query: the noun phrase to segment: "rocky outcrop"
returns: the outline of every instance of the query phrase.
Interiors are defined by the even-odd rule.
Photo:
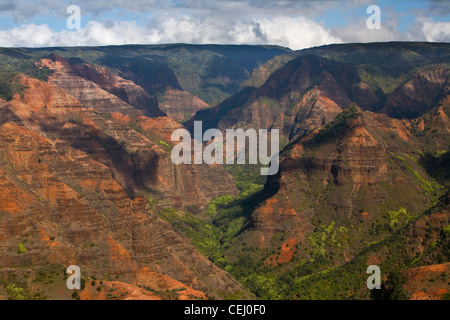
[[[168,133],[152,125],[152,121],[171,123],[171,119],[163,118],[154,121],[142,116],[136,119],[117,113],[106,118],[96,111],[83,107],[78,100],[57,86],[24,77],[22,81],[29,87],[9,103],[2,102],[1,113],[8,116],[8,121],[2,121],[0,128],[0,188],[3,194],[11,194],[0,201],[0,264],[3,271],[12,268],[36,268],[56,262],[66,266],[73,264],[80,266],[84,274],[99,278],[104,274],[113,274],[131,285],[145,285],[153,277],[164,274],[170,279],[176,280],[187,288],[205,293],[209,296],[218,298],[236,291],[245,292],[228,274],[215,266],[198,252],[189,240],[174,230],[170,224],[158,218],[144,195],[150,195],[181,209],[187,207],[197,209],[205,206],[215,195],[236,192],[233,181],[222,168],[205,166],[177,168],[171,163],[165,145],[151,139],[166,137]],[[24,244],[26,252],[19,254],[16,249],[19,242]],[[144,128],[131,128],[139,123]]]
[[[415,118],[424,114],[438,104],[440,100],[445,98],[449,95],[450,89],[450,69],[440,66],[429,66],[418,71],[407,81],[393,92],[387,96],[385,105],[378,111],[395,118]]]
[[[62,88],[79,100],[84,106],[93,108],[100,112],[109,113],[116,111],[133,116],[141,115],[152,116],[161,116],[166,114],[159,109],[157,99],[132,81],[122,78],[116,74],[109,70],[101,67],[92,66],[84,62],[76,61],[71,64],[66,60],[55,54],[51,54],[50,59],[43,59],[41,63],[45,66],[56,71],[48,81]]]
[[[160,106],[161,110],[165,112],[169,117],[178,121],[183,122],[189,120],[197,111],[209,108],[208,104],[199,98],[185,91],[178,90],[170,87],[165,90],[160,101]]]
[[[405,285],[405,289],[410,295],[410,300],[441,300],[444,294],[448,294],[450,287],[446,279],[441,275],[450,273],[450,263],[448,262],[442,264],[426,266],[410,269],[406,271],[407,281]],[[424,281],[426,284],[426,291],[424,291]]]
[[[130,284],[119,281],[106,281],[102,280],[101,284],[94,280],[88,281],[84,289],[80,291],[79,296],[80,300],[206,300],[207,296],[202,292],[190,288],[166,276],[160,274],[157,276],[153,276],[153,281],[163,285],[143,286],[138,287]]]
[[[386,116],[368,112],[353,106],[337,116],[335,120],[321,130],[315,131],[296,142],[286,151],[286,156],[280,165],[280,170],[278,176],[270,177],[267,188],[273,187],[278,190],[274,196],[268,199],[252,213],[252,222],[261,245],[268,246],[274,234],[286,233],[299,241],[304,241],[317,225],[329,225],[330,223],[359,224],[361,230],[369,231],[372,223],[382,213],[404,207],[412,214],[421,212],[430,202],[431,184],[426,172],[417,165],[418,154],[413,145],[414,138],[409,129],[402,121],[390,119]],[[356,252],[358,245],[351,245],[352,252],[346,252],[349,257]],[[395,202],[388,200],[395,197]]]
[[[304,55],[290,61],[274,72],[260,88],[247,88],[210,110],[199,111],[193,119],[186,124],[191,129],[194,121],[202,120],[206,125],[205,129],[216,126],[221,129],[232,128],[255,128],[278,129],[284,141],[291,141],[302,135],[322,126],[331,120],[345,107],[353,101],[359,102],[364,106],[376,103],[378,99],[374,91],[358,76],[356,71],[352,66],[313,55]]]
[[[131,197],[143,191],[152,193],[156,198],[170,198],[179,208],[189,206],[198,210],[207,206],[211,198],[226,194],[233,194],[237,192],[233,179],[221,166],[198,165],[184,166],[177,166],[172,163],[170,157],[171,133],[182,125],[167,117],[147,118],[143,116],[134,117],[126,116],[116,112],[110,116],[80,107],[81,103],[58,86],[24,78],[28,88],[24,93],[5,107],[11,115],[19,116],[21,122],[36,129],[50,139],[65,141],[75,148],[85,152],[112,170],[114,177],[127,191]],[[43,97],[54,97],[55,101],[47,99],[47,101],[31,98],[39,91]],[[19,103],[18,101],[33,101],[31,105],[35,108],[31,110],[28,104]],[[63,108],[59,105],[64,105],[60,100],[66,99],[67,108]]]
[[[296,52],[289,54],[282,54],[275,57],[271,59],[265,63],[261,66],[253,70],[251,78],[246,81],[243,85],[243,87],[259,87],[263,85],[267,80],[271,74],[280,68],[285,64],[296,57],[299,54]]]

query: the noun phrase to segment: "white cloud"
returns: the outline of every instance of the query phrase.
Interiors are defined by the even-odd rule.
[[[238,43],[261,44],[261,43],[274,44],[290,47],[292,49],[300,49],[319,45],[343,42],[340,38],[335,36],[322,25],[312,20],[302,17],[276,17],[274,18],[259,18],[254,20],[250,23],[244,24],[244,23],[236,25],[233,29],[229,31],[231,39],[235,39]]]
[[[40,25],[28,24],[6,31],[0,31],[0,46],[5,47],[11,47],[30,46],[34,47],[39,46],[45,46],[50,44],[54,42],[54,38],[55,34],[47,25]]]
[[[434,42],[450,42],[450,22],[437,22],[430,18],[426,18],[422,17],[417,19],[416,20],[411,29],[413,30],[409,38],[415,38],[420,37],[427,41]]]
[[[338,27],[332,30],[333,35],[337,36],[345,42],[358,42],[362,43],[373,42],[396,41],[418,41],[441,42],[450,42],[450,22],[436,21],[431,18],[425,17],[417,17],[412,24],[408,26],[407,31],[398,31],[398,13],[388,10],[384,10],[382,14],[381,25],[381,29],[375,29],[371,30],[366,27],[366,19],[360,19],[348,24],[345,26]]]
[[[382,30],[369,30],[366,26],[367,15],[364,10],[356,14],[352,14],[346,26],[337,25],[331,30],[318,20],[326,18],[321,15],[335,9],[337,18],[340,11],[345,19],[345,12],[354,7],[363,8],[373,0],[325,1],[303,1],[291,0],[277,1],[255,0],[219,0],[179,0],[175,1],[153,0],[139,0],[135,1],[123,0],[99,0],[94,2],[86,0],[78,0],[82,14],[82,23],[92,18],[82,29],[75,31],[68,30],[56,31],[43,24],[28,23],[9,30],[0,31],[0,46],[27,46],[31,47],[54,46],[81,46],[137,44],[174,43],[180,42],[191,43],[248,44],[273,44],[298,49],[333,43],[407,40],[416,41],[450,41],[450,22],[441,22],[428,18],[417,18],[407,31],[402,32],[398,30],[398,13],[387,7],[382,10]],[[29,19],[29,15],[49,15],[52,11],[55,15],[48,23],[67,18],[66,7],[68,3],[61,0],[38,0],[34,6],[27,0],[4,0],[0,7],[0,16],[7,14],[17,19]],[[139,22],[125,20],[128,12],[138,12]],[[433,5],[445,7],[442,1],[430,0]],[[125,16],[117,16],[117,11]]]
[[[59,46],[77,46],[84,45],[89,46],[113,44],[139,43],[146,40],[141,34],[140,28],[133,22],[121,21],[108,26],[99,22],[91,21],[85,27],[76,31],[71,31],[65,30],[60,32],[56,32],[50,29],[46,24],[40,25],[30,24],[26,24],[8,31],[0,31],[0,46],[7,47],[36,47]]]
[[[179,42],[192,43],[248,44],[274,44],[299,49],[329,43],[341,42],[340,38],[332,35],[330,31],[315,21],[302,17],[297,18],[291,17],[259,18],[247,21],[236,21],[232,23],[219,19],[210,18],[203,20],[194,20],[186,15],[175,17],[159,17],[153,27],[146,27],[140,26],[135,22],[123,21],[104,23],[93,21],[88,22],[84,28],[74,31],[65,30],[58,32],[53,31],[46,25],[26,24],[8,31],[0,31],[0,46],[9,47],[25,46],[32,47],[55,46],[86,46],[132,44],[173,43]]]
[[[344,42],[356,42],[360,43],[405,40],[407,35],[398,31],[397,27],[398,21],[396,16],[391,13],[387,16],[385,11],[382,15],[381,24],[381,29],[368,29],[366,22],[369,15],[360,19],[351,22],[344,26],[338,27],[333,30],[333,33],[343,39]]]

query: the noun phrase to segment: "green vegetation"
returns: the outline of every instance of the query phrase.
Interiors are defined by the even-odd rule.
[[[72,293],[71,297],[76,300],[80,300],[80,297],[77,290],[76,290]]]
[[[390,211],[388,212],[389,218],[389,223],[391,227],[394,227],[401,224],[400,220],[408,221],[412,216],[407,212],[406,208],[401,208],[397,211]]]
[[[309,245],[304,241],[301,248],[297,246],[298,250],[289,264],[268,267],[264,265],[264,260],[269,256],[279,251],[280,248],[273,250],[246,247],[245,243],[233,247],[242,248],[242,254],[237,251],[226,252],[225,257],[215,262],[231,274],[251,292],[257,297],[263,299],[405,299],[409,297],[402,287],[405,280],[403,270],[429,262],[436,261],[444,262],[450,260],[450,246],[449,239],[450,229],[448,225],[437,230],[430,227],[426,228],[429,240],[434,237],[430,234],[440,235],[437,242],[424,242],[425,250],[421,255],[410,249],[411,238],[410,233],[416,228],[414,224],[423,225],[417,220],[424,219],[433,214],[442,212],[448,205],[448,195],[444,195],[428,209],[418,215],[411,215],[404,207],[397,210],[387,210],[380,218],[390,228],[379,241],[375,241],[361,249],[352,260],[343,264],[337,264],[336,259],[342,252],[351,239],[352,227],[337,226],[335,222],[325,225],[318,225],[311,234],[307,235]],[[365,286],[368,256],[372,254],[381,255],[382,262],[379,266],[388,277],[382,286],[383,290],[370,292]],[[311,258],[305,258],[303,253],[310,253]],[[248,238],[237,237],[241,241]]]
[[[20,254],[25,254],[26,252],[26,250],[24,244],[21,242],[19,242],[17,249],[17,253]]]
[[[407,165],[406,164],[406,169],[414,176],[424,191],[428,194],[432,194],[434,191],[439,189],[439,185],[436,183],[432,181],[431,182],[426,180],[414,169],[411,166]]]
[[[37,291],[33,293],[26,287],[24,288],[20,287],[15,284],[10,284],[6,286],[6,291],[8,295],[8,299],[11,300],[46,300],[47,296],[41,291]]]
[[[373,291],[371,296],[375,299],[380,300],[406,300],[410,298],[404,287],[407,279],[405,275],[400,268],[396,268],[389,272],[387,279],[383,285],[380,292]]]
[[[157,215],[161,218],[171,223],[176,228],[181,231],[192,240],[193,245],[205,256],[213,260],[215,255],[217,254],[217,250],[220,244],[219,240],[220,232],[218,232],[217,228],[208,221],[203,218],[192,214],[188,212],[182,213],[177,212],[174,208],[165,208],[157,212]]]
[[[47,81],[48,77],[53,74],[53,71],[46,67],[38,66],[40,65],[35,64],[41,60],[45,55],[40,54],[39,51],[32,53],[27,52],[27,49],[11,48],[0,48],[0,73],[22,73],[26,75],[43,81]]]
[[[295,58],[298,54],[297,51],[289,54],[284,54],[278,55],[271,59],[265,63],[260,67],[254,71],[251,78],[244,82],[243,87],[259,87],[263,85],[266,81],[269,75],[279,69],[291,60]]]
[[[336,45],[332,45],[304,50],[301,54],[309,54],[314,53],[341,62],[350,62],[359,68],[367,66],[373,66],[373,69],[367,70],[371,74],[377,74],[375,68],[383,71],[381,75],[388,76],[394,79],[419,67],[429,64],[441,63],[450,61],[448,54],[439,43],[414,43],[392,42],[386,43],[356,44]],[[388,82],[383,85],[388,88]]]
[[[167,142],[160,140],[158,140],[158,143],[167,147],[171,147],[170,146]]]
[[[23,91],[26,87],[22,85],[19,81],[19,74],[16,72],[8,72],[0,71],[0,98],[1,98],[8,101],[12,100],[13,96],[16,94],[22,94]]]
[[[11,284],[6,287],[6,289],[10,300],[25,300],[25,298],[24,289],[22,288],[17,287],[15,284]]]
[[[351,120],[355,119],[357,115],[358,109],[355,104],[351,104],[330,123],[329,123],[322,128],[313,139],[305,143],[308,147],[312,148],[317,147],[323,144],[337,139],[342,136],[345,132]]]
[[[152,292],[159,296],[164,300],[178,300],[180,295],[179,291],[180,292],[186,290],[186,289],[182,287],[178,288],[163,290],[157,290],[152,288],[148,286],[140,286],[141,288],[150,292]]]
[[[238,186],[242,188],[240,194],[235,197],[229,195],[225,195],[212,199],[204,213],[194,214],[187,212],[179,212],[172,208],[164,208],[155,212],[159,217],[171,223],[174,227],[182,232],[192,240],[192,244],[204,255],[212,261],[222,266],[224,252],[237,235],[248,227],[248,221],[249,215],[261,200],[261,196],[265,194],[262,185],[249,182],[244,178],[236,176]],[[252,177],[253,171],[246,171],[245,165],[241,165],[239,170],[233,172],[241,175],[247,173],[247,177]],[[251,178],[250,181],[254,181],[258,179],[255,176],[254,180]]]
[[[44,300],[48,299],[46,292],[51,290],[51,288],[61,284],[61,269],[65,272],[65,268],[62,268],[62,265],[57,263],[53,264],[48,263],[37,267],[33,275],[30,271],[29,267],[23,269],[21,268],[17,268],[14,274],[3,275],[0,279],[0,292],[2,287],[9,300]]]
[[[215,216],[219,208],[223,208],[227,205],[233,200],[233,196],[229,195],[224,195],[216,198],[212,199],[205,213],[210,216]]]
[[[324,257],[327,249],[329,250],[330,246],[342,247],[346,242],[345,238],[348,233],[348,229],[346,227],[342,226],[335,228],[335,222],[330,223],[332,224],[326,225],[320,225],[316,227],[313,233],[308,235],[307,237],[312,247],[312,257]]]
[[[420,167],[418,166],[419,162],[417,159],[407,155],[407,159],[397,154],[391,152],[390,155],[393,159],[397,160],[397,162],[400,166],[404,170],[413,177],[423,190],[425,194],[430,196],[432,200],[437,196],[438,196],[442,188],[434,179],[427,180],[418,170]],[[421,158],[420,163],[425,169],[425,170],[438,172],[438,169],[440,173],[448,169],[439,166],[439,160],[429,153]],[[393,164],[392,159],[386,159],[392,164]],[[430,166],[435,165],[432,169],[426,166]],[[435,175],[431,174],[432,177],[438,177]]]
[[[243,198],[247,197],[249,194],[253,194],[265,184],[267,180],[267,176],[262,176],[260,173],[260,165],[252,165],[248,164],[236,165],[225,164],[224,166],[227,171],[232,175],[236,182],[236,185],[242,193],[239,197]]]
[[[153,207],[154,203],[155,205],[155,200],[150,196],[148,196],[147,198],[148,204],[149,202],[150,207]]]
[[[200,45],[170,44],[168,45],[137,45],[94,47],[84,47],[41,49],[20,49],[0,48],[0,71],[10,71],[21,72],[38,79],[47,81],[48,76],[52,74],[51,70],[37,66],[36,62],[43,58],[48,58],[50,54],[54,53],[66,59],[71,63],[79,63],[85,61],[91,64],[108,68],[120,74],[133,74],[133,80],[147,91],[160,98],[168,87],[187,91],[213,106],[238,91],[242,83],[248,79],[253,69],[279,54],[290,52],[287,48],[272,46],[241,46],[239,50],[235,50],[234,46],[218,45]]]
[[[446,225],[448,226],[444,226],[442,230],[445,237],[450,237],[450,225]]]
[[[60,275],[59,266],[60,265],[49,265],[39,268],[35,273],[35,277],[34,275],[33,283],[40,283],[46,285],[48,285],[55,282],[56,278]]]
[[[411,220],[396,232],[388,236],[383,240],[365,249],[353,259],[344,265],[329,269],[323,272],[301,278],[296,280],[297,286],[293,293],[299,298],[339,299],[358,298],[369,298],[368,293],[369,290],[361,291],[360,288],[364,288],[366,278],[359,276],[364,274],[367,267],[367,257],[372,253],[377,253],[388,252],[388,254],[384,255],[385,261],[379,265],[382,270],[391,270],[387,281],[384,285],[387,292],[383,298],[396,299],[402,299],[406,298],[402,284],[405,278],[399,270],[412,266],[412,261],[416,264],[425,259],[432,253],[445,247],[445,240],[441,238],[438,244],[431,247],[418,258],[415,259],[413,254],[408,247],[410,239],[409,233],[415,222],[419,219],[423,219],[432,214],[442,212],[448,205],[448,195],[445,195],[440,198],[439,202],[423,212],[421,215]],[[334,286],[328,284],[333,280]]]
[[[405,81],[407,75],[393,76],[385,73],[384,69],[383,67],[383,71],[378,67],[371,65],[361,65],[359,72],[362,79],[372,88],[374,88],[379,98],[382,98],[383,96],[392,92],[400,85]]]

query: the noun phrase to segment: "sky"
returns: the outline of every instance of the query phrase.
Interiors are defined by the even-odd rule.
[[[392,41],[417,41],[450,42],[450,0],[411,0],[407,1],[367,0],[282,0],[278,1],[260,0],[100,0],[93,1],[88,0],[0,0],[0,47],[90,46],[136,44],[183,43],[202,44],[210,43],[223,44],[265,44],[285,46],[294,50],[334,43]],[[70,5],[76,5],[80,11],[79,20],[74,19],[73,11],[66,12]],[[373,5],[378,6],[380,15],[375,17],[376,11],[367,11],[368,7]],[[371,27],[379,20],[379,29]]]

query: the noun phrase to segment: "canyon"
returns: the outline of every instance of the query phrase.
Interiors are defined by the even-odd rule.
[[[394,275],[401,274],[404,297],[412,299],[442,299],[448,292],[449,231],[448,188],[450,178],[448,162],[450,141],[449,45],[430,43],[375,43],[332,45],[296,51],[272,46],[159,45],[68,48],[0,48],[0,299],[310,299],[392,299]],[[174,163],[170,157],[178,142],[171,139],[176,130],[194,133],[195,121],[202,121],[202,132],[216,128],[226,139],[225,130],[280,130],[280,166],[276,175],[260,176],[260,165]],[[368,263],[382,265],[384,286],[380,297],[374,296],[364,287],[364,273]],[[74,264],[82,269],[83,289],[73,292],[65,288],[65,267]]]

